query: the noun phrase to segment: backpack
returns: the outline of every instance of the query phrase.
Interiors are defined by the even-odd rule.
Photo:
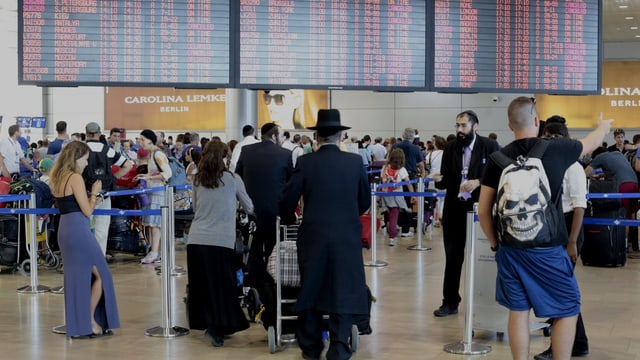
[[[17,195],[21,195],[35,193],[36,199],[36,208],[51,208],[55,202],[51,190],[47,184],[37,179],[22,179],[10,184],[10,194]],[[20,208],[20,201],[14,201],[6,204],[6,207],[11,208]]]
[[[503,169],[500,177],[494,209],[494,226],[500,242],[508,246],[518,248],[528,248],[548,245],[557,240],[560,231],[567,232],[560,207],[560,190],[552,202],[551,195],[551,190],[547,176],[541,160],[548,146],[549,141],[539,141],[529,152],[526,156],[519,155],[517,159],[512,159],[500,151],[495,152],[489,156]]]
[[[185,185],[187,179],[185,167],[173,156],[168,156],[169,165],[171,169],[172,174],[170,178],[167,183],[168,187],[169,186]],[[160,169],[160,167],[156,159],[156,153],[158,150],[153,154],[154,161],[157,168]]]
[[[103,190],[112,190],[115,179],[112,173],[111,166],[111,161],[108,156],[109,146],[103,144],[102,150],[98,152],[91,150],[89,153],[88,164],[82,173],[86,187],[89,191],[96,180],[101,180]]]

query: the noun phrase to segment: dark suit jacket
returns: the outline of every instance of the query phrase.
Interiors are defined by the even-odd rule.
[[[302,288],[297,300],[297,310],[315,309],[325,312],[357,314],[368,314],[367,294],[362,254],[361,239],[362,227],[358,217],[371,206],[370,186],[359,155],[340,151],[338,147],[333,145],[324,145],[316,152],[298,158],[296,167],[280,204],[281,214],[286,217],[293,212],[300,198],[304,200],[303,217],[298,236],[298,259],[301,271]]]
[[[464,208],[468,210],[472,209],[473,204],[479,200],[480,187],[477,187],[472,193],[472,198],[465,202],[458,201],[458,195],[462,177],[462,171],[463,167],[462,160],[462,156],[463,150],[458,147],[456,141],[450,141],[445,147],[442,158],[441,173],[443,177],[442,181],[434,183],[438,189],[446,189],[445,206],[453,202],[465,204]],[[472,151],[467,178],[481,180],[484,173],[484,170],[489,161],[489,155],[494,152],[499,150],[498,143],[488,138],[476,135],[476,139]]]
[[[278,203],[282,195],[284,188],[292,174],[292,161],[291,152],[270,141],[262,141],[258,143],[243,146],[242,151],[235,170],[243,179],[248,194],[254,203],[257,226],[269,226],[274,227],[278,210]]]

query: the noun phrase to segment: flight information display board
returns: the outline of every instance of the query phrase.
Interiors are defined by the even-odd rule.
[[[18,9],[19,67],[19,83],[48,86],[115,85],[198,87],[227,86],[231,82],[230,59],[230,0],[20,0]]]
[[[598,0],[434,0],[433,90],[448,92],[541,92],[559,94],[587,94],[600,92],[601,45],[601,4]]]
[[[393,90],[426,89],[428,68],[426,63],[427,35],[427,2],[422,0],[239,0],[239,65],[237,86],[243,87],[268,89],[287,88],[386,89]]]

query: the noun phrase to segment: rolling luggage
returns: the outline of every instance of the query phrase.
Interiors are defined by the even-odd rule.
[[[596,225],[584,224],[584,243],[581,254],[582,261],[585,266],[592,266],[613,267],[624,266],[626,262],[626,251],[625,230],[625,226],[601,225]],[[625,211],[623,207],[618,209],[595,213],[591,216],[597,218],[625,219]]]

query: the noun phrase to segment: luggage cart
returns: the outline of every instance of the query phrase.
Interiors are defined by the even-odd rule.
[[[282,347],[285,342],[290,343],[295,341],[295,337],[288,334],[286,341],[282,333],[282,321],[292,321],[297,320],[297,315],[282,315],[282,304],[295,304],[297,299],[282,297],[283,276],[282,263],[284,257],[288,257],[287,262],[290,262],[291,257],[295,256],[295,262],[297,265],[297,248],[296,243],[298,234],[299,224],[291,225],[281,225],[280,221],[280,217],[277,217],[276,224],[276,243],[273,250],[275,253],[275,276],[274,276],[276,291],[276,322],[275,326],[269,326],[267,332],[269,352],[274,354],[277,349]],[[351,330],[350,345],[352,352],[356,352],[359,346],[359,331],[357,325],[353,324]],[[297,278],[300,279],[299,268],[295,266],[297,273]],[[301,286],[298,282],[297,287]],[[323,318],[328,319],[326,315]]]

